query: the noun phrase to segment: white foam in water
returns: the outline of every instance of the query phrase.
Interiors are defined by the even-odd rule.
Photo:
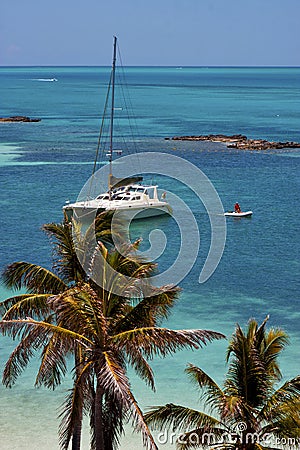
[[[12,157],[12,160],[6,161],[2,164],[1,163],[1,158],[0,161],[0,165],[5,166],[31,166],[52,165],[91,165],[91,162],[87,161],[83,162],[72,162],[68,161],[64,162],[42,161],[36,161],[32,162],[26,161],[14,161]]]
[[[0,166],[28,166],[51,165],[91,165],[91,161],[61,161],[57,162],[53,161],[19,161],[17,158],[23,155],[23,151],[19,151],[23,148],[16,144],[4,143],[0,143]],[[102,163],[107,165],[107,162]]]
[[[4,166],[12,163],[15,159],[16,158],[22,155],[22,152],[20,152],[21,147],[16,144],[4,143],[0,143],[0,166]]]

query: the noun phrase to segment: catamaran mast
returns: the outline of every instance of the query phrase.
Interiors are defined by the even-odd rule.
[[[113,57],[112,64],[111,85],[111,106],[110,127],[110,138],[109,159],[109,198],[111,201],[111,183],[112,171],[113,149],[113,133],[114,117],[114,113],[115,91],[115,80],[116,58],[117,37],[115,36],[114,36],[113,45]]]

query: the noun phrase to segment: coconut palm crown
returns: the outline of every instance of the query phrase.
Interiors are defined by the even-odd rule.
[[[147,423],[156,428],[168,428],[178,433],[177,448],[183,450],[206,447],[222,449],[259,450],[298,446],[300,441],[300,375],[285,382],[278,388],[278,382],[283,378],[278,363],[278,358],[288,341],[288,337],[284,331],[278,328],[265,329],[268,318],[259,326],[255,320],[250,320],[246,333],[237,325],[228,346],[226,359],[229,366],[223,389],[207,374],[197,366],[189,364],[185,371],[200,391],[200,399],[204,404],[204,412],[171,403],[163,406],[153,407],[145,416]]]

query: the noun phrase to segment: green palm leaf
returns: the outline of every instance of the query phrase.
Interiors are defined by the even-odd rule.
[[[58,271],[59,274],[68,284],[74,282],[83,280],[86,277],[82,266],[76,252],[81,250],[75,246],[73,236],[73,229],[71,224],[65,221],[61,224],[51,223],[43,225],[43,229],[48,236],[55,250],[54,268]],[[75,226],[75,230],[74,233],[80,237],[80,226]],[[81,237],[79,241],[81,244]]]
[[[34,353],[32,349],[28,344],[32,344],[32,339],[28,338],[23,340],[14,350],[6,363],[4,370],[2,379],[2,383],[7,387],[12,387],[16,380],[23,371],[27,365],[29,360]]]
[[[33,316],[38,319],[50,314],[51,312],[48,302],[48,300],[51,295],[49,294],[25,294],[11,297],[0,303],[0,311],[4,313],[3,320],[16,319],[22,316]]]
[[[205,400],[207,405],[214,409],[218,409],[225,399],[225,395],[221,388],[217,384],[214,380],[201,369],[195,365],[189,364],[185,371],[189,376],[191,380],[199,386],[202,391],[202,395]]]
[[[50,336],[55,336],[58,338],[62,338],[62,340],[72,348],[74,346],[74,342],[76,342],[88,349],[89,349],[93,342],[83,335],[72,331],[62,327],[43,321],[37,321],[28,317],[27,319],[11,320],[2,320],[0,323],[0,327],[3,333],[7,333],[9,330],[13,338],[20,337],[24,339],[32,329],[36,328],[40,334],[41,339],[46,339]]]
[[[295,409],[295,406],[299,406],[300,396],[300,375],[288,381],[287,381],[280,387],[269,397],[264,406],[261,410],[259,416],[263,420],[270,420],[271,417],[277,417],[281,415],[286,416],[286,414],[292,414]]]
[[[125,330],[142,327],[146,325],[151,326],[157,325],[157,323],[169,316],[170,310],[174,305],[180,292],[180,289],[174,286],[166,286],[162,289],[152,288],[151,296],[146,296],[143,298],[118,322],[117,327],[120,331]]]
[[[154,378],[152,369],[143,356],[142,353],[139,348],[135,348],[135,351],[132,352],[127,354],[127,357],[130,364],[135,370],[136,372],[140,377],[142,379],[153,389],[151,390],[155,390]]]
[[[142,349],[146,356],[151,358],[155,355],[159,355],[164,357],[180,349],[187,348],[196,349],[215,339],[221,339],[225,337],[221,333],[205,330],[171,330],[166,328],[146,327],[134,329],[120,333],[111,337],[111,341],[115,343],[129,353],[137,346]]]
[[[141,410],[138,405],[138,404],[131,391],[128,392],[131,403],[131,407],[133,418],[135,431],[141,432],[143,436],[143,441],[144,447],[150,450],[158,450],[158,447],[156,445],[150,430],[143,414]]]
[[[24,287],[30,292],[35,294],[54,293],[60,293],[66,289],[66,284],[56,275],[52,272],[38,265],[33,264],[21,261],[22,262],[16,262],[8,266],[3,273],[2,277],[5,286],[10,289],[20,289]]]
[[[128,379],[123,368],[110,351],[106,351],[102,353],[103,358],[101,358],[102,362],[100,366],[97,370],[97,382],[105,392],[107,392],[113,395],[114,399],[126,409],[129,409],[130,405],[130,400],[128,394],[129,388],[129,384]]]
[[[282,378],[282,377],[277,360],[279,355],[284,349],[289,342],[287,334],[283,330],[279,329],[270,329],[265,339],[264,350],[264,357],[266,366],[269,372],[279,380]]]
[[[170,403],[163,406],[158,406],[152,407],[150,411],[145,414],[145,421],[154,428],[166,428],[176,432],[185,431],[202,427],[208,429],[212,429],[216,426],[220,426],[221,424],[219,420],[211,416],[197,410]]]
[[[42,352],[41,361],[37,375],[35,385],[38,386],[43,385],[49,388],[55,389],[62,381],[62,377],[66,374],[67,370],[66,361],[66,356],[71,349],[71,348],[67,346],[62,344],[61,340],[53,336],[44,346]]]
[[[257,327],[257,323],[252,320],[249,322],[247,335],[244,334],[240,326],[238,324],[229,344],[227,352],[227,362],[232,355],[232,358],[229,367],[227,379],[225,383],[225,392],[229,395],[234,397],[238,396],[244,398],[246,403],[254,407],[259,406],[263,401],[268,388],[268,379],[264,363],[260,351],[256,348],[255,334]]]

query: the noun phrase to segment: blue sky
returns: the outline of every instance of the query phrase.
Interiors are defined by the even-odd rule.
[[[111,58],[112,36],[118,35],[124,65],[181,65],[203,66],[220,65],[267,65],[300,66],[300,0],[105,0],[3,0],[0,7],[0,65],[109,65]]]

